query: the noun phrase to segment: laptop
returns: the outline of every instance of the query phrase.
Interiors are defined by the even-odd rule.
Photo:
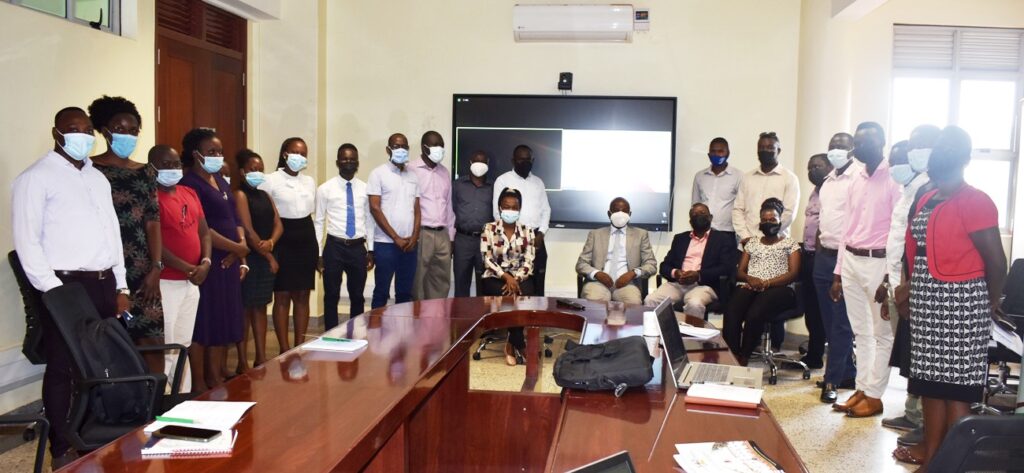
[[[566,473],[636,473],[635,468],[627,451],[622,451],[569,471]]]
[[[695,362],[690,362],[687,357],[687,353],[670,300],[665,300],[655,310],[666,359],[673,374],[673,381],[678,389],[685,389],[696,383],[708,383],[725,384],[756,388],[762,388],[762,369],[713,363]]]

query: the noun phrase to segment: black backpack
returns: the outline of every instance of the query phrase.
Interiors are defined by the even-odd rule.
[[[144,375],[147,371],[126,330],[116,318],[105,318],[86,322],[85,329],[77,334],[83,355],[83,377],[89,379],[115,378]],[[93,418],[104,424],[125,424],[145,421],[146,409],[145,401],[149,398],[146,383],[141,381],[136,383],[101,384],[94,387],[89,391],[89,409]]]
[[[605,390],[614,390],[617,398],[629,387],[643,386],[653,378],[653,361],[643,337],[633,336],[593,345],[580,345],[568,340],[566,350],[556,361],[553,372],[556,383],[561,387],[592,391]]]

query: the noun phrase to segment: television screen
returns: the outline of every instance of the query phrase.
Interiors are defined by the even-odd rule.
[[[469,172],[469,158],[476,150],[484,151],[489,157],[488,179],[492,180],[512,169],[511,157],[514,147],[524,143],[533,150],[534,163],[532,172],[544,181],[551,209],[551,226],[555,228],[592,228],[609,224],[607,213],[611,199],[620,196],[630,201],[632,213],[631,224],[654,231],[671,230],[674,175],[676,97],[634,97],[499,95],[457,94],[453,98],[453,179]]]

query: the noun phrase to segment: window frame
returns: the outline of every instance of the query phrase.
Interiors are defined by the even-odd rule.
[[[81,19],[76,16],[75,11],[77,0],[64,0],[65,4],[65,15],[63,16],[35,8],[22,5],[24,0],[0,0],[19,6],[23,6],[27,9],[59,18],[62,18],[67,21],[84,26],[91,29],[95,29],[90,24],[90,20]],[[116,35],[121,36],[121,0],[106,0],[107,4],[107,9],[105,15],[109,22],[109,27],[101,24],[98,30]]]

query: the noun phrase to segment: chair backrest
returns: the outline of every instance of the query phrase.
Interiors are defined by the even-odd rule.
[[[1024,314],[1024,259],[1016,259],[1011,266],[1009,272],[1005,281],[1004,290],[1003,310],[1008,313],[1015,314]]]
[[[985,415],[971,415],[963,418],[956,422],[948,433],[935,456],[929,463],[929,471],[937,472],[956,471],[1019,471],[1024,462],[1024,416],[1014,415],[1001,416]]]
[[[39,311],[42,306],[41,293],[31,284],[16,252],[12,250],[8,254],[8,260],[13,272],[21,294],[24,307],[26,324],[26,332],[23,343],[22,351],[28,360],[34,364],[45,364],[45,357],[42,347],[42,327]]]

